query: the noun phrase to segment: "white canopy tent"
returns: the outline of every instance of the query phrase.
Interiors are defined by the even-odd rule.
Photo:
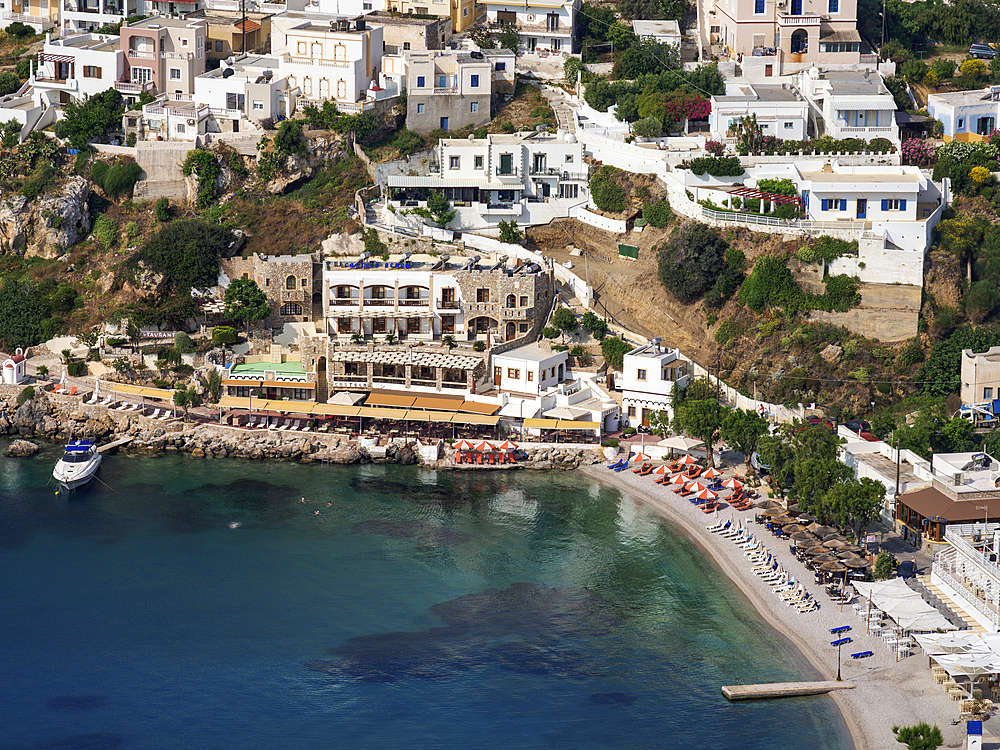
[[[964,632],[934,633],[916,634],[914,637],[925,653],[936,658],[939,655],[961,654],[981,652],[989,652],[992,648],[981,636],[970,631]],[[992,636],[998,640],[996,651],[1000,654],[1000,636]]]
[[[928,632],[940,630],[949,631],[958,629],[926,601],[915,591],[911,589],[901,579],[892,579],[888,581],[870,583],[856,581],[851,583],[859,594],[897,623],[901,630],[908,631]]]

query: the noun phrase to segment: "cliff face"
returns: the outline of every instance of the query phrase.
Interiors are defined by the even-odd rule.
[[[7,196],[0,200],[0,253],[13,253],[24,256],[38,256],[49,259],[61,256],[67,248],[84,238],[91,229],[88,207],[90,184],[83,177],[72,177],[54,194],[41,196],[30,203],[25,196],[17,195]]]

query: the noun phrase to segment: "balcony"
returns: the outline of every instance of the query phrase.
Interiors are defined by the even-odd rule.
[[[437,305],[438,309],[451,310],[456,310],[460,309],[460,302],[457,300],[438,300]]]
[[[434,94],[453,94],[458,92],[458,87],[456,84],[455,86],[435,87],[434,90]]]
[[[151,90],[153,88],[153,84],[150,80],[144,83],[135,83],[116,81],[114,85],[115,90],[123,94],[136,95],[140,95],[142,92]]]
[[[357,306],[359,303],[358,299],[344,298],[330,298],[330,306]]]
[[[51,24],[55,22],[49,18],[19,13],[8,11],[0,11],[0,20],[21,22],[22,23],[43,26]]]
[[[809,14],[795,15],[780,13],[778,15],[778,23],[779,27],[819,27],[822,19],[820,15]]]
[[[399,299],[399,306],[429,306],[430,300],[426,298],[421,299]]]
[[[506,171],[502,171],[500,167],[497,167],[495,173],[496,178],[503,182],[512,183],[522,183],[522,176],[520,168],[512,168]]]
[[[190,52],[186,53],[168,52],[165,51],[160,53],[162,59],[167,60],[172,60],[187,61],[193,59],[194,55]]]
[[[77,91],[79,86],[77,79],[71,79],[50,77],[43,74],[37,74],[34,80],[35,84],[43,88],[53,86],[68,91]]]
[[[140,51],[133,49],[128,49],[128,57],[132,59],[154,61],[157,59],[156,54],[154,53]]]
[[[482,212],[485,215],[501,215],[520,216],[522,212],[522,205],[519,201],[514,203],[502,203],[488,204],[483,207]]]

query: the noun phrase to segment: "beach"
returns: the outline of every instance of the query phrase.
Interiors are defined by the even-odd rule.
[[[753,522],[754,510],[739,512],[729,507],[708,516],[700,508],[653,482],[653,476],[638,477],[630,470],[615,473],[599,465],[580,468],[582,474],[615,487],[651,509],[691,539],[743,593],[760,615],[798,650],[824,680],[836,679],[838,651],[829,645],[834,638],[829,629],[850,624],[852,643],[842,649],[841,678],[857,686],[853,689],[835,691],[830,694],[841,710],[857,750],[897,750],[901,747],[892,733],[892,726],[908,726],[923,722],[940,727],[947,747],[961,747],[965,737],[965,723],[953,727],[951,721],[959,716],[959,703],[952,702],[932,678],[926,656],[917,653],[896,663],[895,653],[886,648],[881,638],[867,635],[864,623],[859,621],[850,605],[841,608],[831,602],[820,586],[813,583],[813,574],[790,553],[787,540],[779,540],[762,526]],[[820,609],[803,615],[785,604],[772,590],[771,586],[754,574],[743,549],[731,541],[707,530],[708,525],[732,518],[735,525],[742,517],[750,530],[776,556],[788,574],[805,583],[807,591],[819,601]],[[861,660],[852,660],[849,654],[871,650],[875,656]]]

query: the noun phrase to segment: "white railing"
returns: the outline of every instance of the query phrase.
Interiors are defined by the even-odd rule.
[[[31,24],[43,25],[47,24],[54,23],[53,19],[8,11],[0,11],[0,20],[7,20]]]
[[[892,127],[840,127],[839,132],[844,135],[863,135],[875,133],[885,133],[890,134],[894,131]]]
[[[281,57],[283,64],[299,67],[328,67],[340,69],[353,69],[355,63],[353,62],[327,60],[320,58],[298,58],[287,55]]]
[[[209,107],[208,110],[213,115],[229,119],[237,119],[241,118],[243,114],[241,110]]]
[[[167,52],[165,51],[160,53],[162,59],[186,61],[193,59],[193,53],[187,52],[189,53]]]
[[[206,0],[205,7],[210,10],[216,10],[237,11],[241,10],[241,3],[235,0]],[[264,2],[253,4],[254,11],[258,13],[279,13],[283,12],[287,9],[284,3],[274,3]]]
[[[819,15],[794,15],[778,13],[778,22],[780,26],[818,26],[822,23]]]
[[[827,222],[803,220],[786,220],[768,216],[750,213],[734,213],[714,210],[701,206],[702,215],[713,220],[722,222],[782,227],[828,233],[848,233],[859,236],[864,232],[865,223],[849,221],[841,222]]]
[[[152,82],[148,82],[140,84],[116,81],[114,84],[114,88],[121,93],[130,94],[140,94],[144,91],[149,90],[152,86]]]
[[[966,560],[977,568],[982,573],[1000,582],[1000,569],[993,565],[987,563],[983,556],[983,554],[964,538],[956,533],[949,533],[951,529],[947,528],[945,534],[946,540],[950,543],[957,553],[961,553]]]
[[[128,49],[128,57],[131,59],[154,60],[155,62],[156,58],[155,53],[144,52],[132,49]]]
[[[949,586],[962,598],[963,602],[971,606],[989,619],[995,629],[1000,629],[1000,614],[974,595],[946,569],[944,565],[935,562],[932,567],[932,573],[940,578],[943,582]]]

